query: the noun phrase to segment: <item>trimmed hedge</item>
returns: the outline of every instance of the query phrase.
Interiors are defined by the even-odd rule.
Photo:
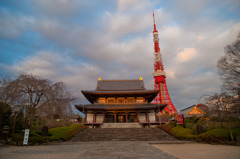
[[[175,126],[177,127],[172,128],[170,132],[171,134],[177,138],[182,139],[195,139],[196,137],[197,136],[193,134],[194,132],[192,129],[188,128],[184,128],[180,126]]]
[[[49,141],[57,141],[61,140],[65,141],[69,139],[82,130],[88,127],[84,126],[86,125],[78,124],[73,124],[69,126],[59,127],[49,129],[49,136],[47,137],[41,136],[41,131],[30,131],[29,142],[31,144],[40,144],[45,143]],[[14,136],[14,141],[18,142],[22,142],[23,140],[24,135],[23,134],[15,133]]]
[[[168,124],[164,125],[166,124],[157,126],[159,128],[163,130],[168,133],[170,133],[172,128],[175,126],[170,125],[166,125]]]
[[[199,135],[198,136],[197,138],[202,140],[207,141],[214,139],[214,140],[216,139],[227,140],[231,140],[229,129],[213,129],[211,130],[210,130]],[[240,128],[235,128],[231,130],[233,131],[232,132],[234,139],[235,140],[236,140],[236,136],[239,135],[240,135]]]
[[[24,135],[23,134],[15,133],[14,136],[14,140],[18,142],[19,141],[23,141]]]
[[[198,135],[194,135],[194,130],[189,128],[184,128],[180,126],[173,127],[170,125],[160,125],[162,126],[158,126],[158,127],[174,136],[175,137],[179,139],[192,139],[197,141],[201,141],[219,143],[226,143],[231,140],[229,129],[214,129],[210,130]],[[236,136],[240,136],[240,128],[233,128],[232,131],[233,136],[235,141],[236,141]]]

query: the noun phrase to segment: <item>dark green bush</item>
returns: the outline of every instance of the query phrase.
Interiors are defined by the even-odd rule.
[[[49,135],[50,136],[46,137],[41,136],[41,131],[30,131],[29,139],[29,143],[32,144],[41,144],[50,141],[57,141],[61,140],[65,141],[72,137],[73,136],[80,131],[86,128],[87,127],[81,124],[73,124],[73,125],[61,127],[57,127],[55,128],[49,129]],[[14,141],[20,142],[24,141],[23,140],[24,135],[19,133],[15,133],[14,136]]]
[[[194,135],[194,131],[192,129],[188,128],[184,128],[181,126],[175,126],[177,127],[172,128],[170,132],[172,135],[173,135],[177,138],[182,139],[194,139],[197,137]]]
[[[0,102],[0,129],[2,128],[6,125],[10,125],[10,121],[12,112],[12,110],[9,104],[2,102]]]
[[[199,135],[198,136],[198,137],[196,138],[201,139],[205,141],[210,141],[214,139],[214,140],[216,139],[227,140],[231,140],[229,129],[213,129],[211,130],[210,130]],[[236,136],[237,136],[239,132],[240,134],[240,128],[234,128],[233,130],[232,128],[232,133],[235,140],[236,140]]]
[[[158,125],[160,126],[156,126],[168,133],[170,133],[172,128],[175,126],[169,125]]]
[[[33,137],[29,137],[29,143],[34,144],[41,144],[47,141],[48,140],[41,136],[31,136]]]
[[[23,141],[24,135],[19,133],[15,133],[14,136],[14,141]]]

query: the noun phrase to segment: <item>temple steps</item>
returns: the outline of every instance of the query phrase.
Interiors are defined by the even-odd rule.
[[[103,128],[141,128],[141,125],[138,123],[105,123],[100,127]]]
[[[84,142],[91,141],[156,141],[169,140],[171,141],[176,139],[167,133],[162,130],[158,128],[103,128],[105,129],[99,128],[86,128],[86,129],[77,134],[76,136],[71,139],[71,141],[86,141]]]

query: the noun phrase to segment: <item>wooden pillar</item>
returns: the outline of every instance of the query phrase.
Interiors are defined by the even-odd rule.
[[[157,112],[155,110],[155,122],[157,122]]]
[[[85,121],[87,124],[87,112],[85,112]]]
[[[96,112],[94,112],[93,119],[93,123],[96,123]]]
[[[128,112],[126,112],[126,123],[128,123]]]
[[[149,122],[149,113],[148,110],[146,116],[147,114],[147,122]]]
[[[114,115],[114,123],[116,123],[116,112]]]
[[[139,119],[139,112],[137,110],[137,121],[140,122]]]
[[[103,123],[105,123],[105,114],[107,113],[103,112]]]

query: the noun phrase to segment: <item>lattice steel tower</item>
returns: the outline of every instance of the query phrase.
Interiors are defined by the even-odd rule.
[[[160,51],[159,43],[158,32],[156,28],[154,13],[153,12],[153,17],[154,29],[153,33],[154,49],[154,71],[153,75],[154,79],[154,90],[159,90],[159,92],[158,94],[153,101],[153,103],[158,104],[158,103],[160,104],[164,103],[168,105],[167,106],[164,110],[168,113],[171,114],[176,114],[178,113],[171,100],[169,95],[166,83],[166,74],[162,63],[162,59]]]

